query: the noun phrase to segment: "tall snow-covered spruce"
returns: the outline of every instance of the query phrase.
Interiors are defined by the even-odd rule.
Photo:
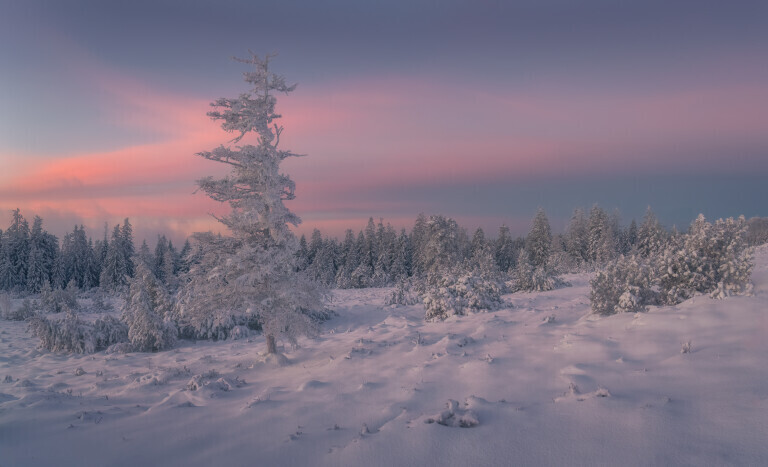
[[[223,129],[237,134],[231,143],[236,143],[255,132],[256,142],[233,148],[223,146],[197,154],[203,158],[230,166],[230,173],[222,178],[207,177],[198,181],[199,187],[216,201],[230,203],[231,214],[216,218],[230,230],[232,236],[222,236],[211,233],[198,233],[193,236],[199,246],[195,263],[191,265],[186,282],[180,291],[174,314],[183,334],[206,338],[226,338],[238,333],[244,326],[262,329],[266,339],[267,354],[277,353],[276,341],[282,338],[294,344],[299,336],[316,334],[318,317],[324,307],[325,292],[321,286],[297,271],[295,265],[298,243],[289,226],[299,224],[301,220],[284,205],[284,201],[294,199],[295,182],[280,172],[281,161],[298,155],[278,148],[282,127],[273,122],[281,117],[275,111],[275,92],[290,93],[296,86],[286,84],[285,77],[269,72],[270,55],[262,59],[250,52],[250,59],[234,59],[252,66],[254,71],[244,72],[244,79],[252,88],[235,99],[221,98],[211,104],[215,109],[207,114],[214,120],[221,120]]]

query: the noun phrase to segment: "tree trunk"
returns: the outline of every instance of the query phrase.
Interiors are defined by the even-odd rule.
[[[267,350],[267,354],[273,354],[277,353],[276,348],[276,342],[274,336],[270,334],[269,333],[266,337]]]

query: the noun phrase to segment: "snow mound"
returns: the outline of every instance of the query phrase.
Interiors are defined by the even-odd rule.
[[[322,381],[316,380],[310,380],[303,383],[298,387],[298,391],[302,391],[322,388],[328,385],[328,383]]]
[[[449,399],[446,405],[446,409],[439,414],[433,417],[427,418],[424,422],[429,424],[436,423],[444,426],[453,427],[470,428],[478,425],[479,423],[477,416],[470,409],[459,409],[459,403],[455,400]]]
[[[263,363],[270,367],[285,367],[290,365],[290,361],[284,354],[278,353],[271,353],[269,354],[260,354],[256,361],[258,363]]]

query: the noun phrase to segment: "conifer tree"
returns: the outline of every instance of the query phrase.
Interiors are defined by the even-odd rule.
[[[6,239],[5,246],[10,263],[11,279],[11,287],[22,289],[26,286],[27,271],[30,246],[29,243],[30,233],[28,223],[20,213],[20,209],[15,209],[13,213],[12,223],[6,231],[5,234]]]
[[[664,231],[649,205],[647,209],[643,222],[638,230],[637,239],[637,246],[638,252],[642,257],[647,258],[662,251],[665,245],[665,236]]]
[[[354,272],[360,264],[360,256],[358,252],[357,245],[353,231],[348,228],[345,233],[345,237],[340,249],[341,253],[340,262],[340,266],[336,278],[336,285],[340,288],[349,288],[354,287],[352,277]]]
[[[143,263],[148,267],[154,268],[154,259],[150,251],[146,240],[143,240],[138,252],[137,256],[139,261]]]
[[[594,264],[603,265],[615,257],[616,249],[615,237],[610,218],[604,210],[597,205],[594,205],[590,212],[588,224],[588,237],[587,250],[589,260]]]
[[[308,263],[311,264],[315,261],[315,258],[318,252],[323,246],[323,239],[320,230],[314,228],[309,242],[308,249]]]
[[[167,319],[170,314],[171,301],[166,290],[152,273],[150,267],[143,262],[138,262],[135,266],[135,276],[131,280],[128,294],[122,312],[121,319],[128,327],[128,338],[134,351],[159,351],[173,346],[175,342],[177,333],[175,328]]]
[[[630,251],[636,247],[638,236],[638,228],[635,219],[632,219],[631,223],[627,229],[626,238],[627,243],[629,247]]]
[[[53,259],[50,255],[42,227],[42,220],[39,216],[35,216],[30,236],[30,247],[26,282],[28,291],[35,293],[40,291],[44,283],[50,280],[51,269],[53,265]]]
[[[510,271],[516,265],[516,249],[508,227],[506,225],[502,225],[499,230],[498,238],[496,238],[494,256],[499,270],[506,273]]]
[[[9,290],[13,288],[14,284],[14,272],[13,265],[11,261],[10,249],[8,243],[7,234],[3,233],[0,233],[0,290]]]
[[[296,254],[296,271],[302,271],[306,270],[309,265],[309,252],[306,237],[303,233],[299,240],[299,245]]]
[[[395,252],[390,273],[391,273],[392,281],[396,283],[406,279],[410,274],[412,250],[411,249],[410,240],[404,228],[403,228],[397,239]]]
[[[127,283],[128,275],[128,269],[123,248],[124,244],[120,226],[119,224],[114,227],[111,239],[109,243],[107,253],[100,276],[100,286],[108,290],[115,290],[123,286]]]
[[[539,208],[533,222],[531,230],[526,238],[526,250],[530,263],[534,268],[545,267],[547,263],[552,247],[552,237],[549,222],[543,209]]]
[[[177,315],[200,333],[209,332],[220,323],[257,322],[266,336],[266,353],[277,353],[276,341],[282,337],[295,344],[299,335],[313,335],[317,327],[310,314],[322,311],[324,293],[318,284],[297,273],[295,266],[296,239],[290,228],[299,224],[300,218],[287,208],[283,201],[295,199],[295,184],[287,175],[280,173],[280,165],[284,160],[298,155],[278,148],[283,128],[274,122],[281,117],[275,111],[276,102],[275,93],[290,93],[296,87],[287,85],[284,78],[269,71],[270,55],[262,59],[252,53],[249,58],[236,60],[254,67],[243,76],[252,89],[233,99],[221,98],[211,103],[215,110],[208,113],[213,120],[222,120],[222,129],[238,134],[231,142],[237,143],[249,134],[255,133],[258,142],[234,148],[223,146],[197,154],[205,159],[230,166],[230,173],[222,178],[207,177],[198,181],[199,188],[215,201],[230,203],[231,214],[216,218],[230,230],[232,237],[219,237],[212,234],[194,234],[201,248],[201,261],[191,267],[187,283],[180,293]]]
[[[126,272],[129,277],[133,277],[134,273],[134,269],[133,258],[135,254],[135,249],[133,241],[133,231],[132,226],[128,218],[125,218],[122,228],[120,230],[120,242],[121,252],[123,256]]]
[[[589,233],[588,224],[582,209],[576,209],[573,214],[567,229],[566,236],[566,250],[578,267],[590,261],[589,252]]]

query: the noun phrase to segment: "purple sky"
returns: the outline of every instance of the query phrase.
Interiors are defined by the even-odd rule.
[[[617,208],[627,223],[651,205],[664,223],[684,228],[700,211],[708,217],[768,215],[768,3],[732,1],[482,1],[334,2],[172,1],[0,1],[0,225],[6,227],[9,210],[19,206],[27,217],[40,214],[48,228],[58,235],[83,222],[92,235],[100,236],[103,224],[130,217],[140,238],[165,233],[179,240],[192,231],[212,228],[209,212],[223,209],[194,191],[194,180],[222,169],[193,155],[231,139],[205,116],[210,100],[246,91],[241,65],[228,59],[235,54],[279,52],[274,69],[300,85],[291,96],[279,98],[278,109],[284,116],[283,147],[309,155],[284,166],[297,183],[297,199],[289,205],[304,219],[300,233],[316,227],[337,236],[347,227],[361,229],[370,215],[408,228],[419,211],[453,216],[469,229],[481,226],[492,236],[503,222],[522,235],[539,205],[546,210],[556,230],[562,229],[574,208],[598,203],[610,212]]]

